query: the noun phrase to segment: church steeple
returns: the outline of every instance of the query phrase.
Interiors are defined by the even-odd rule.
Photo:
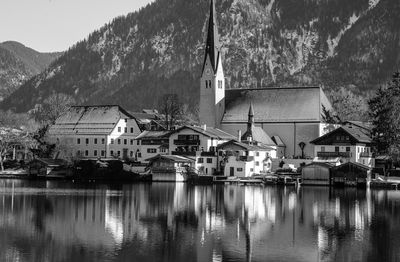
[[[210,11],[208,29],[208,31],[206,43],[205,56],[203,68],[203,70],[206,63],[207,57],[208,55],[210,58],[211,63],[214,70],[214,74],[217,70],[218,66],[218,62],[220,58],[220,47],[217,22],[215,15],[216,17],[215,1],[211,0]]]
[[[255,128],[254,119],[254,109],[252,103],[250,103],[250,105],[248,115],[247,129],[245,133],[242,137],[242,141],[251,142],[252,142],[254,138],[253,136],[254,126]]]

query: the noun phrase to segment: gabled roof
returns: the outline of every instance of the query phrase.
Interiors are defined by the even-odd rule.
[[[98,106],[74,106],[70,108],[57,119],[54,125],[49,128],[49,133],[55,135],[80,134],[89,134],[106,135],[111,133],[120,119],[134,119],[133,116],[119,106],[115,105],[100,105]]]
[[[248,136],[251,136],[254,142],[255,141],[261,143],[265,145],[273,146],[277,145],[274,142],[264,130],[260,127],[252,127],[250,131],[249,130],[245,132],[245,133],[242,137],[242,141],[247,139]]]
[[[366,129],[355,126],[349,125],[351,126],[342,126],[318,138],[309,143],[316,144],[320,143],[324,140],[332,136],[334,136],[339,132],[344,132],[348,134],[356,143],[366,143],[368,144],[372,142],[369,132]]]
[[[206,127],[205,130],[203,127],[193,126],[183,126],[174,131],[173,132],[173,133],[177,133],[185,129],[190,129],[196,132],[209,137],[212,138],[223,140],[228,140],[235,139],[236,137],[219,129],[210,127]]]
[[[368,170],[371,169],[367,166],[360,163],[354,162],[347,162],[343,164],[338,166],[332,167],[333,170],[337,170],[345,168],[348,166],[356,167],[364,170]]]
[[[282,122],[322,122],[322,105],[328,110],[332,110],[331,104],[320,87],[283,87],[281,88],[249,89],[232,89],[226,90],[226,111],[223,118],[223,123],[240,123],[247,122],[248,105],[252,103],[254,114],[254,118],[255,122],[277,123]]]
[[[171,133],[171,131],[143,131],[140,135],[135,138],[136,140],[149,139],[163,139],[168,138]]]
[[[144,160],[146,161],[150,161],[150,162],[155,160],[162,159],[174,162],[187,163],[193,162],[195,160],[187,157],[186,157],[174,155],[158,155],[151,158]]]
[[[267,151],[276,150],[273,148],[268,146],[260,145],[255,145],[243,143],[236,140],[230,140],[230,141],[223,143],[217,146],[217,150],[224,150],[225,147],[230,145],[234,145],[243,148],[243,150],[250,151]]]
[[[278,147],[286,147],[286,146],[283,142],[279,136],[272,136],[271,138]]]
[[[32,161],[37,161],[42,163],[48,166],[53,167],[65,166],[69,164],[68,163],[66,160],[60,159],[41,158],[40,158],[34,160]]]

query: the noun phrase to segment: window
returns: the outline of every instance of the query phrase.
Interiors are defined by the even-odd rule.
[[[243,168],[237,168],[238,173],[239,172],[242,172],[243,170]]]
[[[258,157],[259,156],[259,152],[256,152],[256,156]]]
[[[94,140],[94,144],[97,144],[98,140],[96,137]]]
[[[140,140],[137,140],[137,145],[140,145]]]
[[[110,152],[111,157],[112,156],[114,156],[114,151],[112,149]]]
[[[203,158],[199,158],[198,161],[198,163],[204,163],[204,159]]]
[[[77,150],[76,155],[79,156],[81,155],[81,151],[79,150]]]
[[[349,136],[346,136],[346,140],[349,141]]]
[[[117,139],[117,142],[120,146],[121,142],[121,139]]]
[[[104,157],[105,155],[105,151],[103,149],[101,152],[101,156]]]
[[[147,151],[147,153],[156,153],[157,151],[157,149],[153,148],[148,148]]]
[[[124,139],[124,145],[127,145],[127,139]]]
[[[254,169],[252,168],[250,168],[250,172],[254,172]]]
[[[346,147],[346,152],[350,152],[350,147]]]
[[[138,152],[137,154],[138,158],[141,158],[142,156],[141,152]]]
[[[223,156],[223,151],[219,151],[218,154],[219,156]]]
[[[335,147],[335,152],[339,152],[339,147]]]
[[[102,144],[105,144],[105,139],[103,137],[101,141],[102,141]]]
[[[124,128],[124,133],[127,133],[127,127]]]
[[[121,127],[118,127],[118,132],[121,132]]]
[[[259,162],[257,160],[255,163],[256,166],[259,166]]]
[[[130,151],[130,156],[132,159],[134,152],[133,151]]]
[[[131,127],[130,129],[130,133],[134,133],[134,128]]]
[[[117,151],[117,156],[120,157],[121,155],[121,151]]]
[[[86,138],[86,144],[89,144],[89,138]]]
[[[114,139],[111,139],[111,144],[114,144]]]
[[[89,151],[87,150],[85,150],[85,156],[88,156],[89,155]]]
[[[166,148],[160,148],[160,152],[165,153],[166,152]]]
[[[77,144],[80,144],[81,142],[80,138],[77,138]]]
[[[222,80],[218,80],[218,88],[221,89],[222,89]]]
[[[323,145],[321,148],[321,152],[325,152],[325,147]]]
[[[97,150],[94,150],[94,156],[97,156]]]
[[[133,145],[134,144],[134,140],[132,138],[130,141],[130,145]]]
[[[207,158],[207,163],[213,163],[213,159],[211,158]]]
[[[124,119],[125,121],[126,124],[128,121],[128,119]]]

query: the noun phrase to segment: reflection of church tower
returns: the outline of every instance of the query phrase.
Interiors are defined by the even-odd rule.
[[[206,42],[205,55],[201,77],[200,90],[200,96],[199,115],[200,123],[213,127],[219,127],[225,110],[225,83],[222,62],[222,54],[221,54],[216,16],[214,0],[211,0],[210,13],[207,38]]]

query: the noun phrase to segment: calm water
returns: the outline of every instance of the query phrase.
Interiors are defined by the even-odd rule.
[[[352,189],[330,190],[326,188],[304,187],[297,190],[293,187],[223,186],[191,186],[183,184],[140,184],[115,186],[99,185],[77,185],[65,182],[36,182],[0,180],[0,261],[141,261],[353,261],[400,261],[400,191],[370,191]]]

